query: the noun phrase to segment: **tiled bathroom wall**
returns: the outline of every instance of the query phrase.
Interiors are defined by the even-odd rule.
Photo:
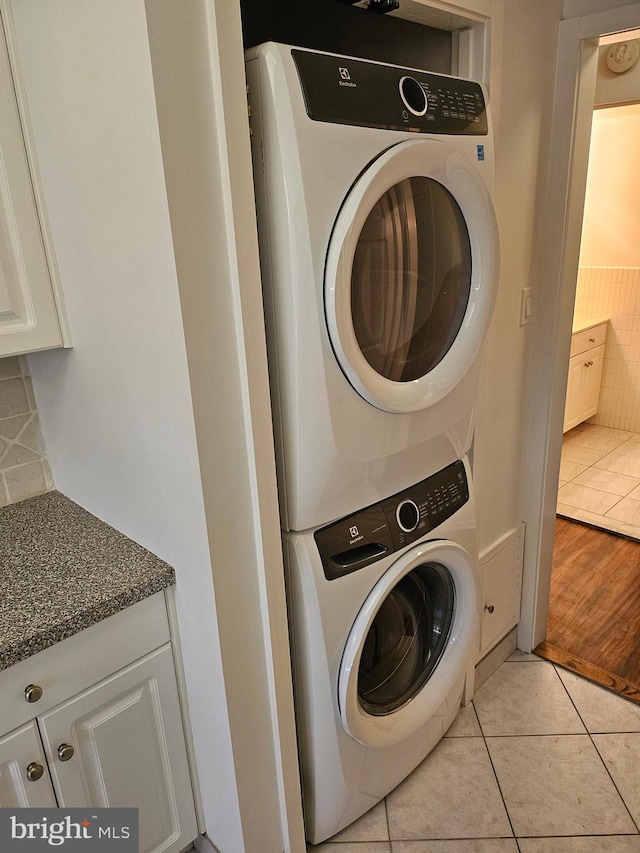
[[[599,411],[589,422],[596,424],[640,433],[640,267],[582,266],[579,271],[576,298],[576,312],[609,319]]]
[[[26,357],[0,357],[0,507],[26,498],[52,490],[54,485],[40,429],[37,409],[30,378],[28,365]]]

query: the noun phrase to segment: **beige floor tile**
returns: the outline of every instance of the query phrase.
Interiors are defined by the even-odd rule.
[[[631,433],[626,440],[630,442],[631,443],[640,443],[640,433]]]
[[[498,838],[494,839],[466,839],[444,840],[414,841],[393,841],[393,853],[518,853],[516,841],[512,838]]]
[[[607,521],[605,516],[585,511],[577,507],[573,507],[564,503],[558,502],[557,507],[557,513],[558,515],[579,521],[599,527],[607,527]]]
[[[585,431],[590,425],[582,423],[563,434],[563,442],[567,441]]]
[[[622,430],[615,428],[593,424],[588,424],[586,427],[590,433],[605,435],[609,435],[621,438],[624,441],[634,436],[633,432]]]
[[[318,845],[307,844],[307,848],[308,853],[391,853],[391,846],[389,842],[325,842]]]
[[[553,665],[544,660],[537,663],[513,662],[503,664],[479,690],[474,697],[474,704],[484,736],[575,734],[585,733],[585,729]]]
[[[333,842],[387,841],[389,837],[387,822],[385,803],[381,801],[356,821],[327,840]]]
[[[593,740],[619,792],[636,823],[640,823],[640,733],[622,733],[618,734],[599,734],[593,736]]]
[[[473,704],[461,708],[454,722],[445,735],[445,737],[477,737],[482,735]]]
[[[633,833],[637,831],[588,734],[564,736],[509,737],[487,738],[487,745],[516,837],[546,836],[566,836]]]
[[[635,538],[640,539],[640,526],[616,519],[608,515],[604,516],[588,512],[576,507],[558,503],[557,506],[557,515],[582,522],[590,525]]]
[[[558,667],[558,674],[567,690],[581,717],[589,733],[640,732],[640,706],[573,673]]]
[[[445,738],[410,776],[387,797],[387,807],[391,840],[509,837],[512,833],[484,742],[482,738]]]
[[[605,451],[597,450],[576,445],[570,442],[563,443],[561,459],[589,466],[594,464],[600,460],[605,456],[610,455]],[[615,449],[612,453],[618,452]]]
[[[605,512],[606,516],[635,525],[640,526],[640,500],[636,500],[630,497],[626,497],[619,500],[612,508]]]
[[[592,463],[596,468],[622,474],[640,479],[640,444],[626,444]]]
[[[579,508],[597,514],[603,515],[621,500],[619,495],[609,493],[585,486],[577,485],[573,482],[561,487],[558,492],[558,502]]]
[[[640,853],[640,835],[630,836],[601,836],[562,838],[519,839],[518,842],[521,853]]]
[[[563,452],[569,447],[582,447],[605,452],[610,452],[622,444],[626,439],[620,436],[595,433],[591,430],[587,429],[578,433],[578,434],[563,442]]]
[[[593,468],[589,468],[574,478],[573,483],[580,486],[584,486],[621,496],[630,495],[636,488],[640,487],[640,480],[625,475]]]
[[[539,662],[544,659],[533,653],[527,653],[518,649],[509,657],[507,662]]]
[[[586,470],[590,466],[564,459],[561,459],[560,467],[559,478],[567,482],[571,481],[578,475]]]

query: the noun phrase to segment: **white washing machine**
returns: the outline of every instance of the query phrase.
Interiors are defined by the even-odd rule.
[[[479,83],[389,65],[268,43],[246,53],[260,243],[283,528],[301,531],[332,521],[411,485],[467,453],[471,445],[479,356],[492,313],[498,274],[498,241],[492,198],[494,177],[493,144],[485,93]]]
[[[467,459],[457,461],[412,487],[323,528],[284,536],[289,593],[296,703],[307,837],[314,844],[326,839],[367,811],[411,772],[441,738],[459,710],[465,684],[469,695],[472,691],[480,600],[480,583],[476,552],[474,504]]]

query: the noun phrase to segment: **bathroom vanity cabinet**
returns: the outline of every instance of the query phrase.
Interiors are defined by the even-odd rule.
[[[579,319],[574,324],[571,346],[571,355],[569,365],[563,431],[564,433],[596,414],[598,410],[603,369],[608,320],[592,321]]]

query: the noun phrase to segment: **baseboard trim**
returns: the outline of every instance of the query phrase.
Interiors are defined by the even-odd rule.
[[[500,667],[503,662],[509,658],[517,648],[517,625],[501,640],[476,664],[475,671],[475,677],[474,692]]]

